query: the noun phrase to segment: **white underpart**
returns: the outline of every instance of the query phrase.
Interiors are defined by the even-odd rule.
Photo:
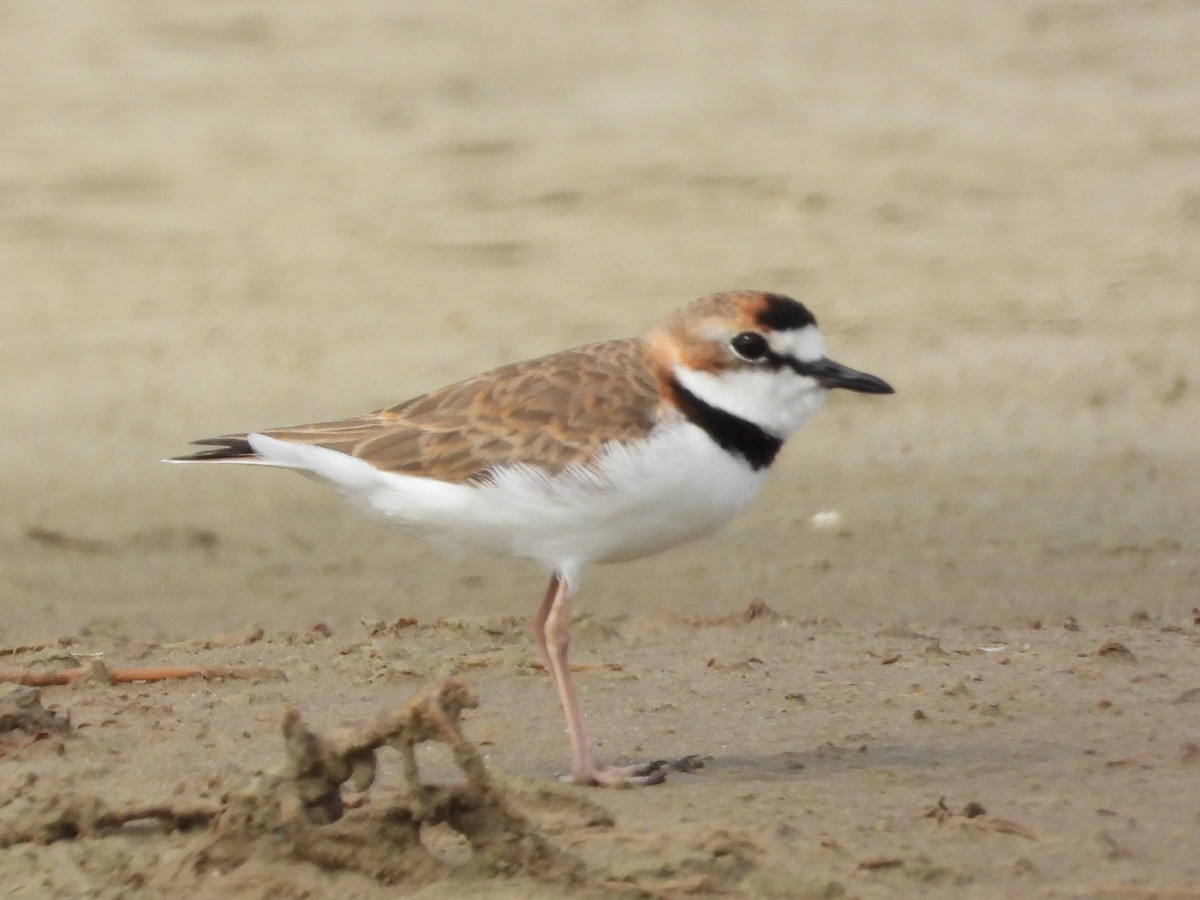
[[[259,434],[248,435],[251,446],[267,463],[309,472],[335,484],[349,499],[394,521],[486,551],[529,558],[563,574],[572,588],[580,570],[589,563],[625,560],[653,554],[714,530],[745,509],[765,479],[766,470],[753,471],[745,461],[721,449],[699,428],[683,420],[659,425],[647,439],[627,445],[613,442],[604,447],[592,466],[573,466],[554,477],[528,464],[498,469],[491,480],[481,484],[458,484],[378,470],[360,459],[320,447],[288,443]]]
[[[810,416],[822,406],[829,392],[814,379],[800,375],[791,369],[750,368],[712,373],[699,371],[676,365],[673,372],[681,384],[696,396],[709,404],[755,424],[781,439],[787,438]],[[802,362],[814,362],[824,357],[824,346],[816,327],[808,326],[799,330],[767,333],[769,344],[778,355],[790,356]]]

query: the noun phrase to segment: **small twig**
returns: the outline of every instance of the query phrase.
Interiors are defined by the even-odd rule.
[[[864,860],[859,863],[857,868],[860,870],[872,871],[900,867],[904,865],[904,859],[897,857],[877,857]]]
[[[7,647],[0,647],[0,657],[5,657],[14,656],[27,653],[44,651],[62,646],[58,641],[33,644],[24,644]]]
[[[186,804],[156,804],[124,810],[116,810],[105,813],[97,818],[94,827],[101,828],[118,827],[140,820],[153,819],[165,823],[173,830],[182,830],[209,823],[219,815],[223,809],[221,805],[214,803],[197,803],[192,805]]]
[[[213,803],[197,802],[159,803],[120,809],[111,808],[105,801],[66,790],[37,802],[26,796],[22,815],[0,822],[0,849],[22,843],[49,843],[60,840],[93,835],[143,820],[157,820],[171,830],[184,830],[212,823],[223,812],[223,806]],[[38,780],[30,779],[24,788],[32,787]]]
[[[959,823],[961,827],[971,828],[1003,834],[1011,834],[1035,841],[1040,840],[1038,833],[1027,827],[1005,819],[990,817],[962,819]]]
[[[0,683],[13,683],[37,687],[65,685],[89,676],[102,683],[120,684],[138,682],[151,682],[197,678],[210,679],[234,678],[245,679],[276,679],[284,677],[281,670],[265,667],[206,666],[202,667],[186,666],[108,667],[96,662],[88,666],[47,671],[28,669],[0,669]]]
[[[585,673],[595,671],[623,671],[623,667],[620,663],[612,662],[594,662],[590,663],[573,663],[569,666],[571,673]],[[538,671],[547,671],[545,664],[539,661],[531,663],[530,667]]]

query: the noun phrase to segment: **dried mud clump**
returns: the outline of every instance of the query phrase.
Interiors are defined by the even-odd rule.
[[[0,806],[0,848],[19,843],[40,843],[113,834],[133,823],[150,821],[169,831],[207,826],[201,845],[188,854],[181,873],[229,872],[248,862],[311,863],[327,871],[353,871],[386,884],[431,882],[454,871],[482,876],[527,876],[569,883],[584,880],[582,863],[552,846],[529,820],[513,809],[489,777],[478,750],[462,734],[459,719],[463,710],[478,705],[474,695],[462,680],[447,679],[408,703],[334,734],[323,735],[308,727],[294,708],[286,711],[282,726],[287,761],[217,801],[181,801],[123,806],[30,776],[10,788]],[[386,746],[398,752],[406,786],[386,803],[350,810],[342,795],[343,784],[362,794],[375,783],[378,751]],[[465,781],[444,786],[421,782],[415,748],[426,741],[447,745]],[[428,850],[422,841],[423,828],[446,824],[464,838],[471,850],[470,860],[453,869]]]
[[[57,734],[64,734],[70,730],[69,720],[42,706],[40,692],[33,688],[16,685],[0,685],[0,758],[9,750],[19,748]]]
[[[420,838],[423,827],[445,824],[466,838],[473,854],[466,868],[480,875],[525,875],[560,880],[582,873],[578,862],[553,848],[527,819],[512,810],[491,782],[478,750],[463,736],[458,722],[462,710],[478,705],[474,695],[461,680],[448,679],[406,705],[329,737],[308,729],[295,709],[286,711],[283,726],[287,763],[226,798],[224,809],[214,824],[212,840],[191,859],[196,871],[227,870],[262,855],[312,862],[324,869],[353,870],[385,883],[433,880],[447,873],[447,866],[426,849]],[[376,779],[376,751],[386,746],[399,752],[407,789],[388,807],[347,816],[340,787],[348,781],[355,791],[366,791]],[[422,784],[415,753],[417,745],[432,741],[447,744],[466,781],[451,785]]]

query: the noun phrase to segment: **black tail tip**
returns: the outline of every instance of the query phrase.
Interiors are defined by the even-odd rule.
[[[215,461],[229,459],[237,459],[256,455],[248,440],[243,437],[221,437],[202,439],[190,442],[195,445],[211,445],[211,449],[202,450],[192,454],[171,458],[171,461],[185,462],[190,461]]]

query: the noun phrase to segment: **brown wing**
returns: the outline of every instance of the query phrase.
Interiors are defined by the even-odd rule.
[[[490,469],[503,464],[531,463],[557,473],[570,464],[586,462],[606,441],[636,439],[647,434],[657,421],[659,393],[646,344],[638,338],[584,346],[538,359],[511,364],[376,412],[347,420],[267,430],[262,433],[281,440],[321,446],[363,459],[381,470],[461,482],[484,475]],[[243,434],[197,442],[222,447],[197,454],[192,459],[231,459],[251,453]]]

